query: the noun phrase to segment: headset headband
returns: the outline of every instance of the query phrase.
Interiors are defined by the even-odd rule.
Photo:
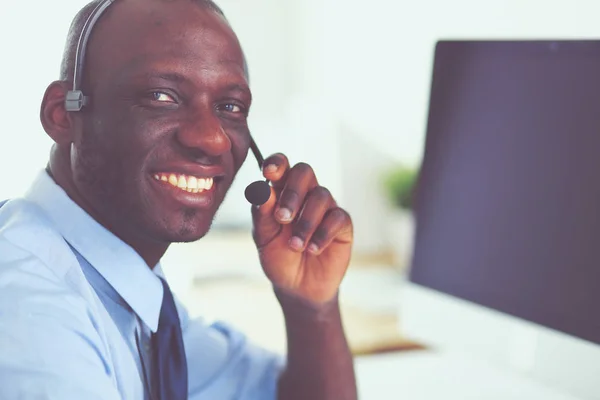
[[[89,101],[89,97],[84,95],[80,89],[87,45],[90,36],[93,28],[102,14],[115,0],[104,0],[96,6],[87,19],[82,30],[77,46],[73,76],[73,89],[67,93],[65,101],[65,107],[67,111],[72,112],[80,111]]]

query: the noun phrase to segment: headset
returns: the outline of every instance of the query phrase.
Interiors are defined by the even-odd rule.
[[[89,39],[93,28],[101,16],[111,4],[117,0],[103,0],[91,12],[84,25],[78,41],[75,58],[73,76],[73,89],[67,92],[65,102],[65,108],[67,112],[77,112],[82,110],[82,108],[89,104],[90,100],[89,96],[84,95],[80,88],[82,80],[82,76],[84,68],[85,56]],[[265,203],[269,199],[271,192],[268,179],[264,181],[260,180],[252,183],[248,185],[245,191],[245,196],[248,201],[255,206],[259,206]],[[262,169],[264,163],[264,159],[252,136],[250,136],[250,148],[258,163],[260,169]]]

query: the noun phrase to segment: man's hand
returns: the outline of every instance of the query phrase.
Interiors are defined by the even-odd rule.
[[[272,182],[271,195],[267,203],[252,209],[254,227],[253,236],[258,249],[261,264],[267,276],[276,287],[318,304],[326,302],[335,297],[349,263],[353,238],[353,229],[350,217],[346,211],[338,207],[330,192],[318,184],[314,171],[308,164],[300,163],[291,168],[287,157],[282,154],[275,154],[265,160],[263,171],[264,176]]]
[[[337,294],[342,279],[348,267],[353,239],[353,229],[351,220],[347,212],[339,208],[328,190],[318,184],[314,171],[308,164],[300,163],[291,168],[287,156],[276,154],[264,160],[263,175],[272,182],[271,195],[268,201],[260,207],[253,206],[252,210],[254,227],[253,234],[263,269],[275,287],[280,290],[277,295],[285,316],[288,348],[286,369],[281,375],[278,385],[278,400],[310,399],[317,400],[356,400],[357,392],[352,357],[344,334]],[[304,302],[297,302],[295,296],[306,301],[319,307],[305,307]]]

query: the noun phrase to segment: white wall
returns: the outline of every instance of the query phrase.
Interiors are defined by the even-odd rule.
[[[597,38],[600,33],[600,2],[593,0],[482,0],[422,0],[418,1],[394,0],[325,0],[323,6],[313,8],[313,14],[326,14],[325,19],[320,15],[315,16],[315,21],[324,21],[322,48],[314,52],[315,56],[324,55],[328,99],[342,119],[348,124],[369,135],[375,145],[401,159],[415,163],[420,160],[426,113],[434,43],[441,38]]]
[[[421,159],[434,42],[440,38],[596,38],[600,32],[600,3],[593,0],[502,0],[492,1],[458,0],[453,1],[433,0],[408,1],[402,0],[306,0],[298,1],[264,0],[220,0],[221,4],[237,32],[248,56],[255,99],[251,119],[252,130],[265,155],[277,151],[285,151],[294,162],[305,160],[313,164],[324,184],[328,185],[355,217],[358,249],[376,250],[384,244],[385,214],[375,181],[386,158],[416,165]],[[17,195],[26,189],[35,172],[44,166],[50,142],[42,131],[38,116],[40,99],[47,84],[57,77],[64,40],[71,18],[86,1],[76,0],[18,2],[2,0],[0,4],[0,47],[3,51],[0,73],[3,79],[0,114],[3,120],[0,166],[3,176],[0,198]],[[253,159],[243,169],[219,217],[219,222],[249,224],[248,207],[242,195],[245,184],[259,176]],[[365,153],[364,144],[352,146],[350,132],[372,147]],[[353,163],[352,168],[343,165],[340,142],[344,140],[344,159]],[[363,159],[362,153],[378,154],[378,160]],[[371,190],[364,190],[364,182],[370,182]]]
[[[58,78],[60,61],[66,35],[72,16],[84,1],[63,1],[58,12],[56,2],[38,1],[32,3],[4,1],[0,3],[0,48],[2,52],[0,67],[0,76],[2,80],[2,96],[0,96],[0,116],[2,123],[0,134],[0,173],[2,177],[0,188],[0,198],[14,197],[24,191],[37,171],[45,166],[48,150],[51,142],[43,132],[39,119],[39,105],[47,84]],[[30,12],[35,6],[36,12]]]

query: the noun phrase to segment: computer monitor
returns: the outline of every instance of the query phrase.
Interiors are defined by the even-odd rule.
[[[583,396],[600,396],[600,252],[600,41],[441,41],[436,45],[424,158],[415,198],[416,232],[414,253],[402,307],[403,328],[408,334],[423,337],[439,347],[464,350],[519,370],[553,385]]]

